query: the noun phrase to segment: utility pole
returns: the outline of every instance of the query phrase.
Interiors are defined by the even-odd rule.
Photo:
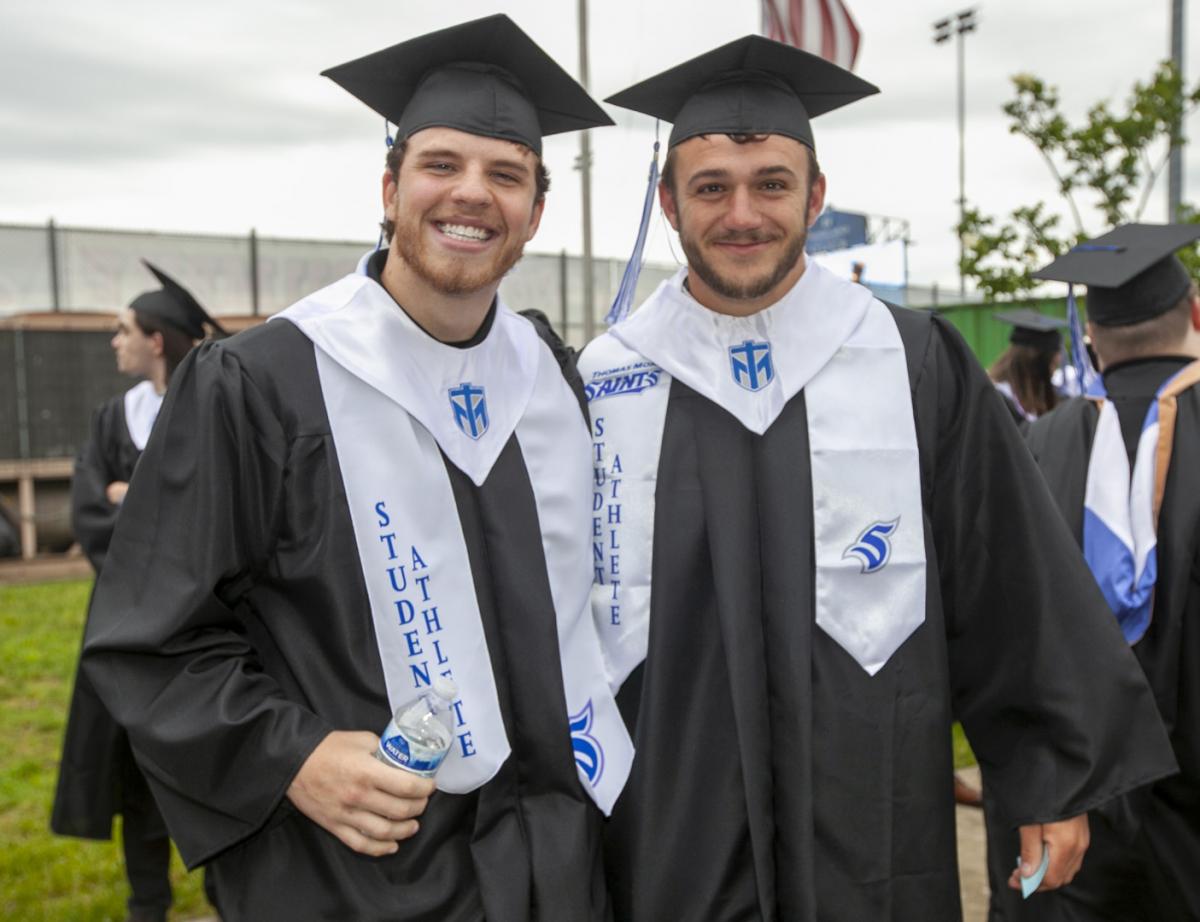
[[[957,36],[957,107],[958,153],[959,259],[960,298],[965,301],[965,278],[963,274],[962,264],[965,258],[965,245],[962,228],[965,217],[965,48],[964,37],[966,33],[974,31],[977,25],[976,8],[970,8],[934,23],[934,44],[941,44],[949,40],[952,35]]]
[[[591,159],[590,130],[579,131],[580,141],[580,152],[575,163],[581,174],[581,203],[583,258],[583,332],[584,344],[591,341],[595,334],[595,299],[592,246],[591,195]],[[585,91],[590,92],[589,77],[587,26],[588,22],[587,0],[578,0],[578,25],[580,82]]]
[[[1170,151],[1168,169],[1168,199],[1167,220],[1174,222],[1181,220],[1180,212],[1183,196],[1183,145],[1174,145]],[[1171,57],[1181,82],[1181,96],[1186,88],[1184,65],[1184,35],[1185,31],[1184,12],[1184,0],[1171,0]],[[1182,125],[1178,123],[1172,129],[1177,133],[1181,130]]]

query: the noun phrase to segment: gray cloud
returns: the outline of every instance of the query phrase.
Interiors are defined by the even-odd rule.
[[[0,156],[7,161],[26,159],[98,162],[160,158],[191,147],[279,147],[326,139],[342,131],[361,132],[367,123],[362,112],[351,105],[328,105],[328,96],[314,70],[310,72],[314,101],[291,100],[278,93],[274,83],[260,85],[255,78],[265,78],[274,63],[265,58],[240,62],[236,68],[193,69],[163,66],[163,61],[149,58],[135,42],[122,43],[120,37],[103,36],[94,42],[81,42],[78,35],[60,36],[22,21],[0,27],[0,84],[7,88],[0,100]]]

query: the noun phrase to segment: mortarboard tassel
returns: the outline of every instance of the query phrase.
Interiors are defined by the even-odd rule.
[[[393,148],[395,142],[391,132],[389,119],[385,117],[384,121],[385,127],[385,144],[389,151]],[[377,251],[383,248],[385,241],[384,221],[380,221],[380,228],[375,249]]]
[[[1073,285],[1068,282],[1067,310],[1071,336],[1071,364],[1075,372],[1074,381],[1069,383],[1067,389],[1071,396],[1087,396],[1096,397],[1104,395],[1102,379],[1092,364],[1090,356],[1086,348],[1083,328],[1075,298]]]
[[[659,173],[658,157],[660,146],[657,137],[653,147],[653,155],[648,178],[648,183],[636,241],[630,258],[626,265],[618,291],[611,308],[606,317],[606,321],[609,326],[615,325],[625,318],[631,309],[644,259],[643,253],[652,212]]]

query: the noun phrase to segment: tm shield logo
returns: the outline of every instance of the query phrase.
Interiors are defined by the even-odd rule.
[[[593,706],[590,698],[578,714],[569,716],[569,725],[576,764],[594,788],[599,782],[604,769],[604,753],[600,742],[590,734],[593,724]]]
[[[732,374],[735,382],[740,386],[751,391],[758,391],[767,386],[775,377],[770,352],[771,348],[769,342],[746,340],[740,344],[729,348]]]
[[[844,559],[857,559],[862,567],[861,572],[865,574],[874,573],[886,566],[890,559],[892,548],[888,539],[897,529],[900,521],[899,517],[889,521],[878,521],[869,525],[852,545],[848,547],[842,555]]]
[[[463,433],[476,441],[487,431],[489,422],[484,388],[472,385],[468,382],[464,382],[448,391],[450,401],[452,406],[455,423]]]

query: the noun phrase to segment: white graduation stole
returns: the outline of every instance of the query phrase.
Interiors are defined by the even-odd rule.
[[[139,451],[144,450],[165,396],[156,392],[151,381],[142,381],[124,393],[123,406],[127,431],[131,441]]]
[[[1101,405],[1088,465],[1084,500],[1083,551],[1087,562],[1128,643],[1135,644],[1150,626],[1157,573],[1157,525],[1173,443],[1177,395],[1200,381],[1200,361],[1189,364],[1161,386],[1143,422],[1131,474],[1116,407],[1106,399]]]
[[[393,710],[441,674],[453,676],[460,694],[454,703],[455,741],[436,778],[439,788],[456,794],[474,790],[492,778],[510,754],[460,520],[441,451],[478,486],[484,482],[508,439],[515,433],[532,483],[556,618],[561,664],[576,765],[583,786],[607,815],[622,788],[632,759],[633,748],[608,686],[598,639],[588,614],[590,551],[586,537],[590,446],[577,403],[552,354],[528,322],[498,303],[491,331],[481,343],[464,350],[436,342],[417,327],[378,284],[363,275],[351,275],[277,314],[297,325],[314,344],[321,387],[346,492],[390,702]]]
[[[580,360],[593,422],[593,616],[601,636],[614,689],[646,656],[649,626],[655,489],[671,377],[676,377],[735,416],[747,428],[761,436],[801,388],[806,394],[816,549],[816,623],[873,675],[925,618],[926,569],[918,451],[904,348],[891,313],[865,289],[843,281],[811,263],[796,286],[775,305],[748,317],[727,317],[703,308],[683,289],[686,268],[661,285],[640,310],[589,346]]]

